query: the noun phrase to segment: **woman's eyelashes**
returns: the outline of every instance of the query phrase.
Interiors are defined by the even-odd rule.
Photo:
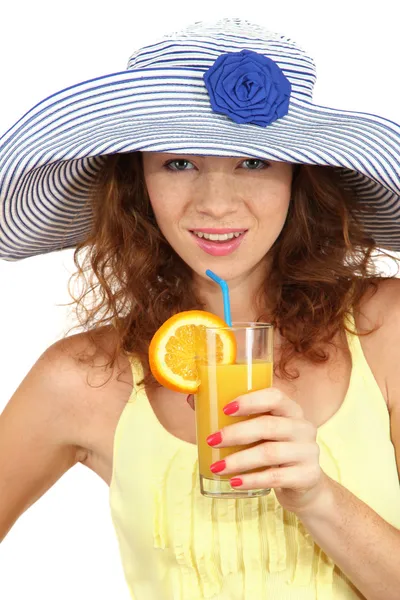
[[[191,170],[195,168],[193,164],[189,161],[184,159],[175,159],[164,164],[165,168],[171,171],[178,171]],[[185,168],[189,165],[192,167],[189,169]]]
[[[191,161],[184,159],[175,159],[165,163],[163,167],[170,171],[176,171],[174,172],[192,170],[196,168]],[[247,170],[263,170],[270,167],[271,165],[268,161],[260,159],[244,159],[238,166]]]
[[[261,170],[270,167],[271,165],[268,161],[260,159],[247,159],[242,162],[242,164],[247,163],[249,168],[247,169],[250,170]]]

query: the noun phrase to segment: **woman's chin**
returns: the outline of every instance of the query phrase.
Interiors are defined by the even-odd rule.
[[[201,261],[201,264],[189,264],[193,271],[200,277],[207,280],[209,283],[210,279],[206,274],[206,270],[211,270],[222,279],[227,282],[231,282],[245,280],[250,277],[255,277],[258,270],[260,279],[265,276],[265,265],[260,263],[244,264],[238,264],[237,261],[232,260],[228,261],[211,261]]]

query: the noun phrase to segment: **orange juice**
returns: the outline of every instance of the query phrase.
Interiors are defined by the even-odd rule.
[[[209,468],[212,463],[224,459],[229,455],[254,445],[231,446],[226,448],[212,448],[207,444],[206,439],[209,435],[228,425],[253,418],[258,415],[236,417],[224,415],[223,407],[241,395],[266,388],[272,386],[273,363],[260,360],[256,360],[249,363],[244,363],[223,365],[219,364],[211,365],[198,365],[199,375],[201,384],[197,392],[195,405],[196,415],[197,440],[199,456],[199,472],[204,478],[217,480],[229,479],[234,475],[217,475],[212,473]]]

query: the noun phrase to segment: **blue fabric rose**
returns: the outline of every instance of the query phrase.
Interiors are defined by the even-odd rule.
[[[237,123],[250,123],[265,127],[288,113],[291,90],[291,84],[280,68],[273,60],[261,54],[248,50],[244,50],[240,52],[221,54],[215,62],[203,76],[210,98],[212,108],[215,112],[227,115]]]

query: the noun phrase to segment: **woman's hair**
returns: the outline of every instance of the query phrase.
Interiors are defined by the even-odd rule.
[[[326,348],[338,332],[346,328],[345,317],[360,304],[362,298],[380,276],[373,257],[376,247],[373,239],[365,234],[359,220],[359,215],[371,207],[365,207],[343,183],[340,170],[329,167],[303,165],[295,167],[292,185],[292,196],[284,227],[270,251],[271,265],[258,294],[259,318],[273,323],[285,340],[280,359],[275,368],[282,378],[295,379],[298,371],[287,369],[292,357],[300,356],[314,363],[321,363],[330,358]],[[148,196],[143,173],[141,152],[107,156],[92,195],[93,226],[89,235],[75,250],[74,259],[78,271],[71,277],[81,286],[77,294],[70,289],[80,325],[89,332],[104,325],[114,327],[116,342],[107,364],[113,368],[121,351],[137,355],[144,365],[145,383],[155,383],[148,369],[148,349],[152,336],[169,317],[180,311],[205,308],[194,289],[191,270],[169,245],[157,225]],[[267,293],[269,310],[265,313]]]

